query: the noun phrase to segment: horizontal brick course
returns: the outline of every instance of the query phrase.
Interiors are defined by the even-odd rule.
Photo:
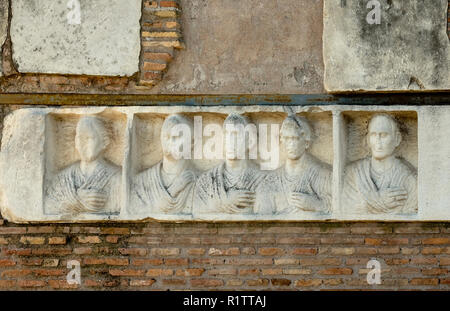
[[[44,289],[51,290],[103,288],[122,289],[182,290],[191,288],[204,289],[258,289],[279,290],[304,288],[309,290],[324,289],[450,289],[449,273],[450,265],[450,233],[446,224],[374,223],[291,223],[279,224],[273,223],[237,224],[189,223],[184,224],[164,223],[131,223],[114,226],[110,224],[23,226],[3,222],[0,226],[0,289]],[[372,269],[366,265],[372,258],[380,261],[382,285],[367,285],[366,275]],[[71,269],[66,266],[71,259],[80,262],[81,285],[71,285],[66,282],[66,275]]]

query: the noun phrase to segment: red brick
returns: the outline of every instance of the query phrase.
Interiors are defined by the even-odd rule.
[[[168,8],[178,8],[178,3],[175,1],[160,1],[160,3],[159,3],[161,8],[167,7]]]
[[[151,256],[175,256],[179,255],[180,251],[180,249],[178,248],[152,248],[150,251]]]
[[[190,282],[192,287],[216,287],[223,286],[223,280],[217,279],[192,279]]]
[[[235,256],[240,255],[240,251],[239,248],[235,247],[233,248],[224,249],[210,248],[208,254],[212,256]]]
[[[446,266],[450,265],[450,257],[441,257],[439,260],[441,266]]]
[[[425,275],[438,275],[436,276],[443,275],[441,276],[447,275],[448,271],[447,269],[439,268],[429,268],[425,269],[422,269],[422,274]]]
[[[173,271],[172,269],[150,269],[146,271],[146,276],[154,277],[159,276],[172,276],[174,272]]]
[[[192,248],[187,250],[187,254],[193,256],[200,256],[205,254],[206,250],[202,248]]]
[[[33,280],[18,280],[17,284],[19,287],[28,288],[38,287],[42,287],[46,286],[46,282],[45,281]]]
[[[303,279],[295,281],[295,285],[297,287],[316,287],[321,285],[322,284],[322,280],[318,279]]]
[[[101,243],[101,240],[99,236],[79,236],[78,238],[78,242],[84,244],[96,244]]]
[[[16,265],[16,262],[12,260],[4,259],[0,259],[0,267],[12,266]]]
[[[151,279],[149,280],[130,280],[130,286],[152,286],[156,281],[157,280]]]
[[[295,248],[291,251],[292,255],[316,255],[317,253],[317,248]]]
[[[0,227],[0,235],[18,234],[25,234],[26,232],[26,227]]]
[[[444,244],[450,244],[450,238],[438,237],[440,238],[428,238],[423,240],[423,244],[439,245]]]
[[[350,268],[328,268],[319,271],[319,274],[326,275],[351,275],[353,272],[354,271]]]
[[[109,272],[110,275],[115,276],[141,276],[145,275],[145,270],[126,269],[110,269]]]
[[[1,277],[4,278],[13,277],[11,278],[16,278],[26,276],[31,274],[33,272],[29,269],[15,269],[11,270],[5,270],[1,273]]]
[[[36,259],[23,259],[18,262],[20,265],[29,266],[38,266],[42,265],[43,261],[43,259],[38,258]]]
[[[74,248],[73,253],[79,255],[87,255],[92,254],[92,248],[90,247],[77,247],[79,248]]]
[[[271,282],[273,286],[290,286],[292,282],[291,280],[287,279],[280,279],[276,278],[278,279],[271,279]]]
[[[239,275],[243,276],[254,275],[259,275],[260,271],[259,269],[254,268],[252,269],[240,269],[239,271]]]
[[[32,249],[32,254],[35,255],[41,256],[50,255],[55,255],[59,256],[68,255],[72,253],[72,250],[69,248],[41,248],[37,249]]]
[[[168,53],[161,53],[149,52],[145,52],[144,55],[144,59],[151,60],[161,60],[167,62],[168,62],[172,60],[172,56]],[[217,229],[214,230],[217,232]]]
[[[270,268],[272,269],[261,269],[261,274],[264,275],[281,275],[282,273],[282,269],[276,268],[277,269]]]
[[[269,280],[267,279],[256,279],[252,280],[246,280],[246,284],[249,286],[267,286],[269,285]]]
[[[265,256],[280,256],[284,254],[285,252],[283,249],[279,248],[273,248],[267,247],[265,248],[259,248],[258,250],[258,254]]]
[[[49,237],[48,244],[55,245],[67,244],[66,243],[66,237]]]
[[[162,281],[163,285],[182,286],[184,286],[186,284],[186,280],[182,279],[163,279]]]
[[[37,245],[41,245],[45,243],[45,237],[36,237],[26,236],[22,236],[20,239],[20,243],[25,244]]]
[[[191,268],[189,269],[180,269],[176,271],[176,276],[183,276],[187,277],[194,276],[200,276],[204,273],[205,269],[201,268]]]
[[[119,237],[120,236],[112,235],[107,235],[109,236],[106,236],[105,240],[107,241],[105,242],[112,243],[118,243]]]
[[[121,255],[125,255],[140,256],[146,256],[147,254],[147,249],[143,248],[120,248],[118,249]]]
[[[32,270],[32,273],[37,276],[59,276],[66,275],[67,271],[68,270],[56,269],[34,269],[36,270]]]
[[[16,280],[0,280],[0,288],[8,289],[12,289],[13,288],[16,286]]]
[[[166,69],[167,68],[167,64],[144,61],[143,69],[147,71],[162,71]]]
[[[163,259],[132,259],[132,265],[138,266],[149,265],[154,266],[158,266],[163,264]]]
[[[165,265],[170,266],[175,266],[188,265],[188,259],[182,258],[166,258],[164,261]]]
[[[28,227],[27,233],[30,234],[45,234],[54,233],[55,231],[55,227],[48,226],[44,226],[42,227]]]
[[[439,281],[439,279],[435,279],[419,278],[414,278],[416,279],[412,279],[410,282],[411,285],[419,285],[417,286],[426,285],[438,285]]]
[[[70,284],[65,280],[49,280],[48,283],[49,286],[55,289],[76,289],[81,285],[75,284]]]
[[[220,268],[216,269],[211,269],[207,271],[209,275],[235,275],[237,274],[237,270],[233,268]]]
[[[121,235],[126,235],[130,234],[130,232],[129,228],[121,228],[115,227],[111,227],[109,228],[101,228],[101,233],[104,234]]]

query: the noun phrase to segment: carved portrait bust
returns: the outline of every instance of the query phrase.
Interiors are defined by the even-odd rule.
[[[192,141],[183,141],[187,139],[192,140],[193,124],[189,118],[180,114],[174,114],[167,117],[164,122],[161,131],[161,141],[163,156],[162,160],[155,165],[137,175],[133,184],[132,192],[140,206],[140,211],[145,210],[155,213],[164,214],[191,214],[192,210],[192,198],[195,181],[198,174],[196,169],[192,164],[190,157],[186,158],[181,156],[178,149],[180,145],[192,146]],[[185,135],[179,132],[180,129]]]
[[[251,148],[250,143],[246,138],[241,143],[246,143],[245,150],[246,153],[244,157],[239,156],[239,152],[240,146],[238,137],[245,134],[240,132],[250,124],[249,118],[232,112],[225,120],[223,126],[224,133],[225,161],[218,166],[206,172],[200,176],[196,184],[194,195],[194,207],[196,213],[217,213],[240,214],[253,214],[256,197],[256,191],[265,176],[247,156],[249,149]]]
[[[309,153],[308,149],[310,148],[313,141],[313,132],[309,123],[306,118],[295,115],[289,115],[282,123],[280,135],[280,141],[286,155],[286,161],[284,165],[278,169],[270,173],[264,181],[263,192],[264,198],[261,202],[260,208],[266,213],[283,214],[287,214],[301,212],[314,212],[328,214],[331,209],[331,185],[332,181],[331,170],[328,166]]]
[[[395,157],[394,152],[403,139],[397,122],[391,115],[383,113],[373,115],[369,123],[366,141],[372,156],[353,162],[347,167],[344,182],[344,192],[343,199],[345,206],[351,214],[413,214],[417,212],[417,178],[415,170],[411,164],[400,158]]]
[[[121,168],[110,162],[104,158],[103,154],[110,142],[110,136],[103,122],[98,118],[94,116],[82,116],[77,123],[75,141],[75,146],[81,160],[73,164],[60,171],[52,181],[50,186],[47,190],[47,210],[61,214],[68,217],[83,213],[106,214],[118,213],[120,210],[120,203]]]

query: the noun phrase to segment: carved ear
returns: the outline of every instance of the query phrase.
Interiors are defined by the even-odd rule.
[[[396,142],[396,146],[397,148],[400,144],[402,140],[402,136],[400,132],[398,131],[397,130],[395,136]]]

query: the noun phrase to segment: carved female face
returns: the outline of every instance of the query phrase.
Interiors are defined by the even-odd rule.
[[[299,128],[293,124],[289,124],[289,125],[282,128],[281,135],[281,141],[285,148],[287,158],[291,160],[296,160],[300,158],[304,154],[306,150],[309,146],[309,142],[307,141],[303,132],[299,130]]]
[[[371,120],[368,131],[368,144],[371,150],[372,157],[378,160],[382,160],[392,155],[397,146],[401,143],[401,138],[395,127],[394,121],[384,116],[378,116]]]
[[[96,160],[98,158],[105,148],[105,143],[102,135],[96,128],[89,119],[80,120],[80,122],[77,127],[75,142],[76,148],[80,155],[81,160],[89,162]]]

